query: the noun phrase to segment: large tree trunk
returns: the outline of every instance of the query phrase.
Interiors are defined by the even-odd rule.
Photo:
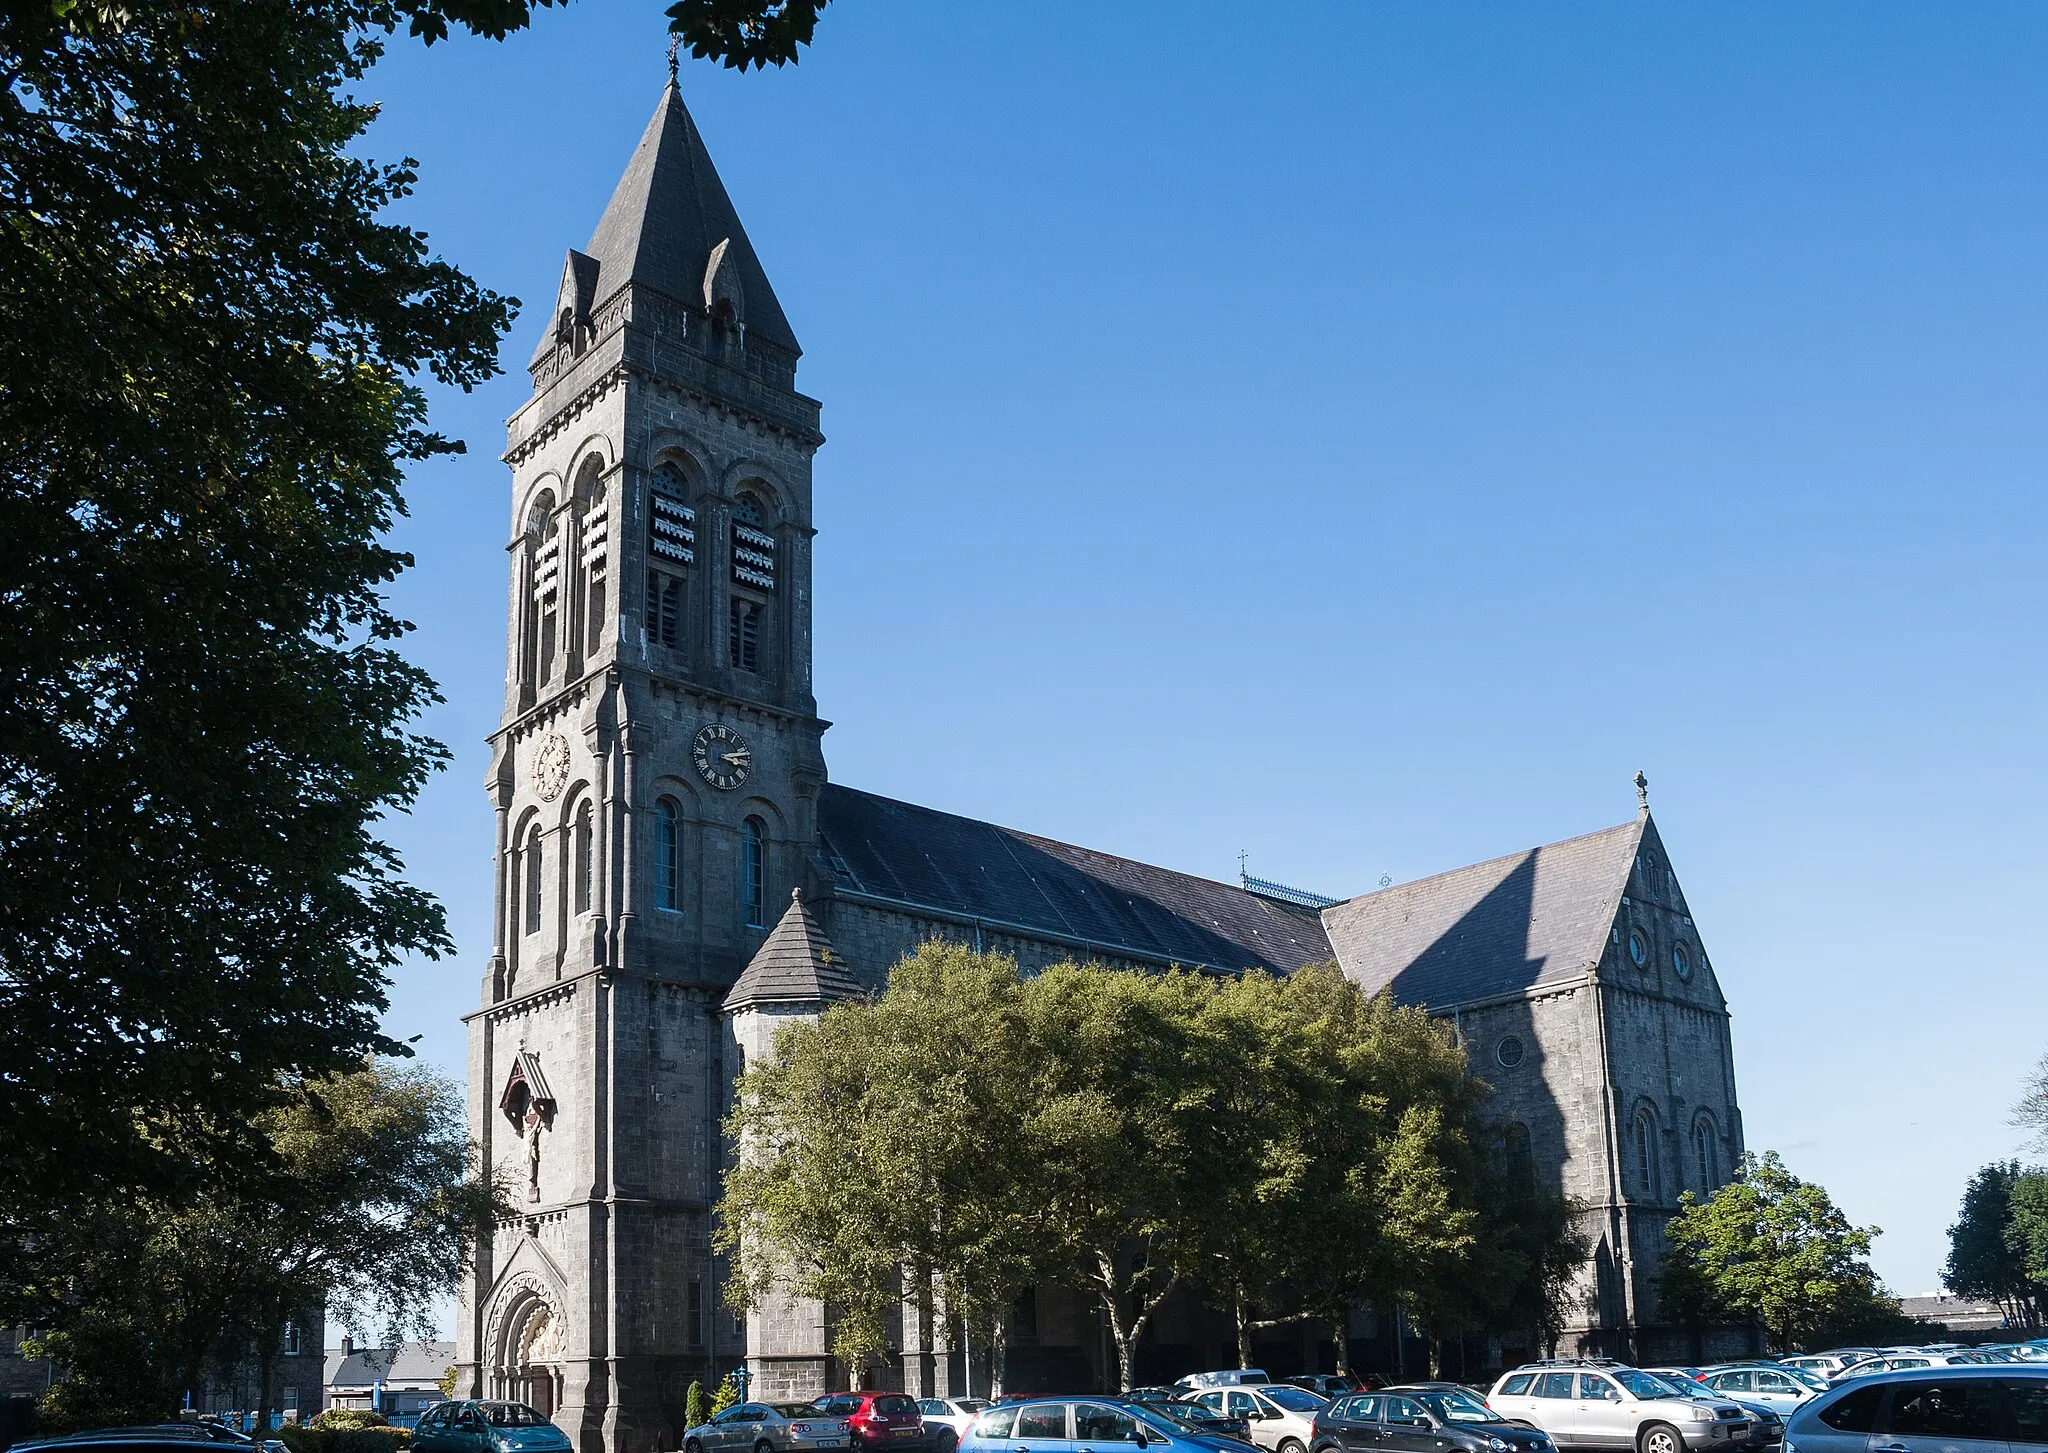
[[[1007,1347],[1004,1316],[998,1312],[993,1321],[990,1349],[990,1395],[992,1399],[1004,1391]]]
[[[1348,1344],[1349,1332],[1348,1328],[1349,1316],[1340,1314],[1333,1318],[1331,1326],[1335,1351],[1335,1370],[1338,1375],[1348,1379],[1351,1373]]]
[[[1251,1321],[1242,1287],[1236,1290],[1233,1302],[1237,1349],[1237,1367],[1242,1368],[1252,1367]]]
[[[1118,1391],[1128,1393],[1133,1387],[1132,1364],[1137,1340],[1141,1337],[1158,1305],[1175,1289],[1180,1278],[1178,1271],[1174,1272],[1156,1294],[1149,1297],[1136,1285],[1127,1290],[1137,1303],[1136,1315],[1127,1315],[1124,1308],[1124,1288],[1116,1272],[1114,1255],[1112,1251],[1098,1256],[1098,1274],[1093,1280],[1116,1346],[1118,1361]]]

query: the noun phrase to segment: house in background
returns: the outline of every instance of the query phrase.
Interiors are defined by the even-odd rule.
[[[435,1403],[445,1400],[439,1381],[455,1360],[455,1345],[450,1342],[429,1341],[406,1343],[396,1348],[356,1348],[352,1338],[345,1335],[339,1348],[329,1348],[326,1355],[325,1407],[381,1411],[395,1422],[406,1422]]]

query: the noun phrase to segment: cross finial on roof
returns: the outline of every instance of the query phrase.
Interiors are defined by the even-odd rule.
[[[1639,810],[1644,813],[1649,811],[1648,789],[1648,780],[1644,772],[1638,769],[1633,780],[1638,792],[1639,802]]]
[[[680,34],[672,34],[667,49],[667,61],[670,86],[678,85],[678,55],[681,39]]]

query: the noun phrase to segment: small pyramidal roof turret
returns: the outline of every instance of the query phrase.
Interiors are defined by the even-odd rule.
[[[790,906],[725,997],[724,1008],[729,1012],[747,1005],[761,1002],[820,1003],[856,997],[863,992],[860,984],[833,950],[829,940],[803,903],[800,889],[793,891]]]
[[[714,283],[719,297],[731,298],[750,338],[764,340],[797,355],[801,350],[674,81],[669,82],[584,253],[571,252],[564,287],[578,293],[579,313],[600,306],[630,281],[702,310],[713,302]]]

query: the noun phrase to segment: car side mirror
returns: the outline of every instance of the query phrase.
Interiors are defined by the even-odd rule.
[[[1149,1441],[1146,1430],[1143,1426],[1134,1426],[1131,1439],[1134,1444],[1141,1448],[1147,1446]]]

